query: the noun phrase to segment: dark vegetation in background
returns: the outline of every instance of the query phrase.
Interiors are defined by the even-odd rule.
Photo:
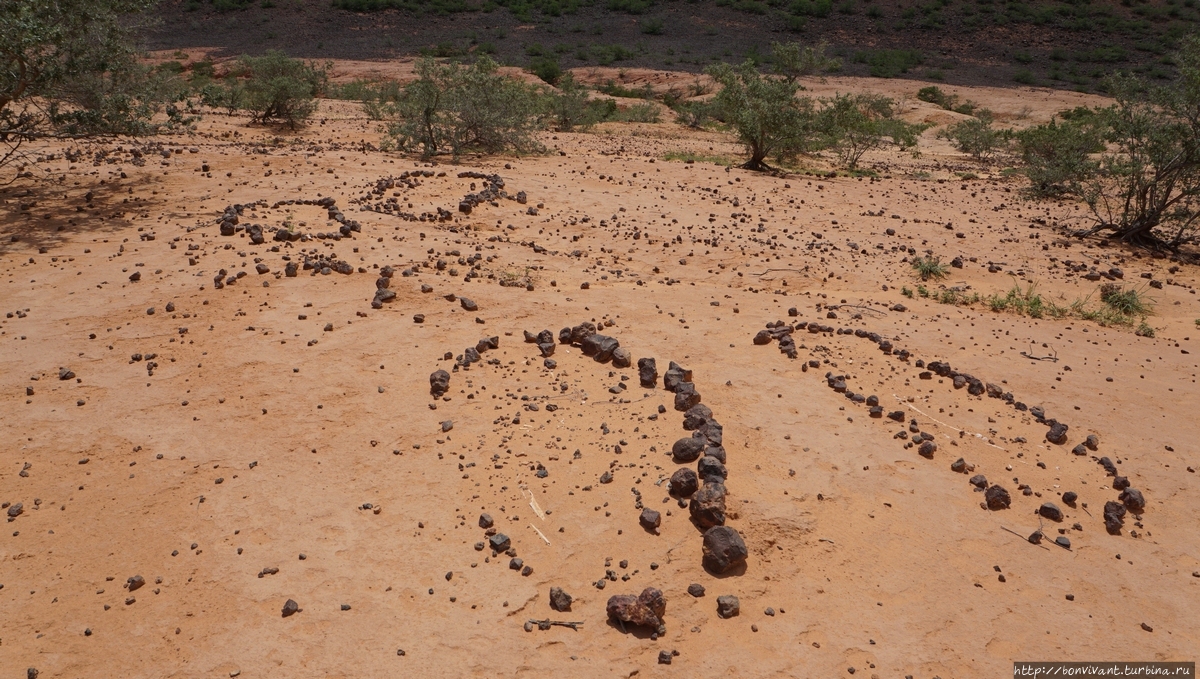
[[[1177,71],[1171,55],[1181,38],[1200,26],[1200,0],[925,0],[890,2],[883,0],[371,0],[167,0],[157,11],[163,22],[151,41],[150,48],[222,47],[231,56],[281,49],[297,57],[370,59],[423,54],[446,58],[489,53],[498,63],[528,67],[535,63],[545,73],[581,66],[632,66],[698,72],[717,62],[770,61],[770,43],[792,39],[811,43],[828,39],[832,53],[842,59],[844,74],[910,78],[954,84],[1034,85],[1093,92],[1104,92],[1105,78],[1117,68],[1151,80],[1168,80]]]

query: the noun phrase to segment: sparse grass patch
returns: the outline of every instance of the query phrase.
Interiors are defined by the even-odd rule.
[[[1111,283],[1106,283],[1100,287],[1101,301],[1112,310],[1123,315],[1145,317],[1150,313],[1153,302],[1145,295],[1144,291],[1133,288],[1127,288]]]
[[[927,281],[931,279],[940,279],[946,277],[949,271],[947,266],[941,263],[939,258],[935,257],[916,257],[911,262],[912,268],[917,271],[923,281]]]

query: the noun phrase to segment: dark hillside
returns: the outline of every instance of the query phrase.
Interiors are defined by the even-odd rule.
[[[216,47],[226,56],[277,49],[305,58],[382,59],[426,53],[449,57],[485,52],[507,64],[524,66],[536,59],[555,59],[562,68],[592,65],[634,66],[698,72],[711,62],[764,58],[772,41],[830,41],[847,74],[904,77],[959,84],[1025,84],[1097,92],[1103,75],[1117,69],[1135,70],[1155,78],[1171,75],[1170,53],[1178,38],[1195,30],[1200,16],[1195,0],[1168,0],[1164,2],[933,0],[923,3],[891,3],[880,0],[723,0],[698,2],[513,0],[481,3],[471,0],[181,0],[167,0],[158,9],[162,22],[148,46],[153,49]]]

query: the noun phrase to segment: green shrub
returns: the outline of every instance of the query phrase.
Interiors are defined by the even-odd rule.
[[[653,18],[640,22],[639,27],[642,33],[650,35],[662,35],[664,32],[664,24],[662,20],[657,18]]]
[[[553,85],[557,84],[562,76],[562,71],[557,60],[553,57],[549,56],[544,56],[533,59],[528,70],[544,82]]]
[[[811,98],[797,98],[798,84],[791,80],[766,77],[755,69],[752,62],[748,61],[739,66],[720,64],[710,67],[707,71],[722,87],[712,101],[712,114],[731,127],[751,157],[742,167],[755,170],[770,169],[764,161],[770,156],[785,159],[815,148],[818,137]]]
[[[990,111],[984,109],[975,117],[960,121],[947,127],[941,134],[944,138],[950,139],[959,151],[969,154],[976,160],[981,160],[990,156],[1007,141],[1010,135],[1008,130],[998,130],[993,127],[993,119]]]
[[[616,111],[615,101],[606,99],[589,101],[586,88],[576,82],[572,74],[568,72],[559,81],[557,94],[548,95],[548,106],[552,120],[559,131],[569,132],[577,128],[588,128],[597,123],[612,118]]]
[[[1028,85],[1035,85],[1037,81],[1032,72],[1027,69],[1019,69],[1014,73],[1013,80],[1016,82]]]
[[[794,0],[790,5],[789,10],[793,15],[802,16],[826,17],[830,14],[833,8],[832,0]]]
[[[223,104],[232,110],[243,109],[250,112],[253,120],[260,123],[277,122],[286,124],[293,129],[306,120],[317,108],[316,96],[322,93],[327,81],[328,67],[290,58],[282,52],[273,50],[260,57],[241,56],[231,74],[235,81],[226,85],[227,92]]]
[[[821,101],[822,107],[817,117],[817,126],[823,138],[822,147],[834,150],[844,168],[854,169],[867,151],[883,147],[889,141],[903,149],[917,145],[917,135],[926,128],[921,125],[913,125],[894,117],[894,101],[887,97],[875,94],[860,93],[840,95]]]
[[[922,101],[935,104],[947,110],[951,110],[957,100],[957,96],[945,93],[940,87],[934,86],[926,86],[917,91],[917,98]]]
[[[797,42],[780,43],[776,42],[772,43],[772,50],[771,59],[776,73],[793,82],[800,77],[809,76],[824,72],[840,69],[840,60],[827,56],[828,42],[822,41],[813,46],[804,46]]]
[[[607,5],[608,9],[636,15],[646,13],[653,5],[653,0],[608,0]]]
[[[23,159],[21,145],[60,135],[144,135],[183,121],[174,106],[187,92],[173,65],[160,70],[140,64],[134,27],[139,26],[138,14],[154,7],[150,0],[6,0],[0,3],[0,167]],[[169,115],[167,122],[153,120],[165,107]]]
[[[925,59],[919,50],[890,49],[881,49],[883,50],[865,51],[857,52],[854,56],[854,61],[858,63],[864,63],[868,65],[870,75],[874,77],[893,78],[901,74],[906,73],[912,68],[923,63]]]
[[[678,121],[682,124],[694,128],[701,128],[712,116],[712,105],[704,101],[681,101],[671,108],[676,112]]]
[[[543,106],[541,96],[534,88],[520,81],[499,75],[497,64],[488,57],[483,57],[468,67],[455,62],[440,64],[430,58],[423,58],[417,65],[418,79],[406,86],[399,100],[387,109],[392,122],[388,129],[389,136],[401,150],[416,151],[427,157],[449,153],[456,156],[469,151],[492,153],[507,151],[522,153],[537,151],[541,148],[532,134],[543,125]]]
[[[646,123],[656,123],[660,122],[660,112],[658,106],[652,103],[643,103],[635,104],[623,110],[619,109],[613,119],[623,122]]]
[[[1091,119],[1085,122],[1066,120],[1061,123],[1053,119],[1048,123],[1028,128],[1016,134],[1018,144],[1023,162],[1023,172],[1031,182],[1027,192],[1034,197],[1045,197],[1065,195],[1080,195],[1084,189],[1080,180],[1095,175],[1098,165],[1091,155],[1102,151],[1104,147],[1101,131]]]

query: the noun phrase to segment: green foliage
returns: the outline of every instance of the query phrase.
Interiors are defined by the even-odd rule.
[[[406,86],[399,100],[387,108],[391,122],[387,133],[401,150],[416,151],[427,157],[450,153],[457,157],[467,151],[495,153],[507,151],[522,153],[537,151],[541,148],[533,137],[533,132],[541,127],[543,115],[542,99],[536,89],[517,80],[499,75],[497,63],[485,56],[468,67],[457,63],[440,64],[429,58],[422,59],[417,66],[418,79]]]
[[[1153,304],[1144,291],[1133,288],[1128,288],[1111,283],[1106,283],[1100,287],[1100,297],[1102,302],[1115,312],[1127,316],[1135,316],[1144,317],[1150,314]]]
[[[825,17],[829,15],[833,8],[832,0],[794,0],[789,7],[789,11],[794,15],[801,16],[806,16]]]
[[[1024,166],[1023,171],[1032,184],[1026,191],[1033,197],[1047,197],[1082,193],[1080,180],[1094,175],[1098,164],[1090,155],[1104,150],[1101,132],[1090,117],[1087,123],[1074,120],[1066,120],[1060,123],[1056,120],[1021,131],[1016,136]]]
[[[611,96],[625,98],[642,98],[649,99],[653,97],[653,90],[648,82],[643,89],[631,89],[623,86],[610,79],[597,88],[598,91]]]
[[[947,127],[941,134],[944,138],[950,139],[958,150],[971,156],[978,161],[990,156],[998,149],[1004,145],[1011,136],[1011,130],[998,130],[993,127],[993,119],[990,111],[983,109],[974,117],[960,121]]]
[[[1035,156],[1026,168],[1032,180],[1048,168],[1056,171],[1048,191],[1035,180],[1034,194],[1056,193],[1082,200],[1089,208],[1094,225],[1090,232],[1110,231],[1123,240],[1174,248],[1184,243],[1197,241],[1197,221],[1200,217],[1200,39],[1194,36],[1183,39],[1175,58],[1180,76],[1166,85],[1151,84],[1133,76],[1117,75],[1106,80],[1106,87],[1116,99],[1116,105],[1090,113],[1074,110],[1070,120],[1053,128],[1045,126],[1033,130],[1047,146],[1069,146],[1073,136],[1085,135],[1095,142],[1088,151],[1099,155],[1080,159],[1078,150],[1070,159],[1075,162],[1053,165]]]
[[[639,27],[642,33],[650,35],[662,35],[664,32],[664,22],[658,18],[653,18],[640,22]]]
[[[377,82],[360,79],[338,85],[327,85],[325,89],[326,96],[330,98],[357,101],[363,104],[364,111],[371,120],[382,120],[386,114],[386,107],[398,101],[401,95],[401,86],[396,81],[383,81]]]
[[[1153,328],[1144,321],[1141,321],[1135,331],[1135,334],[1142,337],[1153,338],[1155,337],[1155,332]]]
[[[678,121],[682,124],[692,128],[702,128],[708,120],[713,117],[713,105],[705,101],[688,100],[677,102],[672,108],[676,112]]]
[[[21,156],[21,145],[40,139],[62,135],[141,135],[153,133],[164,126],[185,123],[174,107],[168,107],[168,121],[152,122],[152,116],[185,95],[185,88],[172,69],[151,69],[140,64],[135,46],[136,15],[154,5],[153,0],[6,0],[0,3],[0,167]]]
[[[618,11],[636,15],[646,13],[653,5],[653,0],[607,0],[607,8],[614,11]]]
[[[836,70],[841,67],[838,59],[827,56],[828,42],[822,41],[813,46],[804,46],[797,42],[781,43],[772,43],[772,53],[771,57],[775,72],[793,82],[800,77],[809,76],[824,72]]]
[[[941,263],[939,257],[916,257],[911,260],[911,266],[916,271],[923,281],[934,279],[940,279],[945,277],[949,274],[949,269],[946,265]]]
[[[618,109],[611,119],[622,122],[645,123],[655,123],[660,122],[660,112],[658,106],[649,102],[632,105],[625,109]]]
[[[1037,80],[1033,73],[1027,69],[1019,69],[1014,73],[1013,80],[1016,82],[1028,85],[1036,85]]]
[[[586,88],[576,82],[572,74],[568,72],[562,76],[558,84],[558,93],[549,95],[547,105],[552,120],[559,131],[570,132],[577,128],[587,129],[599,122],[612,118],[616,112],[615,102],[607,99],[589,101]]]
[[[532,60],[530,64],[529,71],[543,81],[551,85],[556,85],[562,76],[562,70],[556,58],[549,56],[540,56]]]
[[[861,51],[854,54],[853,60],[857,63],[864,63],[868,65],[870,75],[874,77],[893,78],[908,71],[924,62],[924,58],[920,51],[916,50],[894,49],[883,49],[871,51]]]
[[[894,101],[887,97],[875,94],[860,93],[839,95],[822,101],[823,106],[817,117],[817,125],[824,139],[824,147],[832,149],[844,167],[854,169],[865,153],[883,146],[889,141],[903,149],[917,145],[917,136],[925,127],[910,124],[894,117]]]
[[[948,94],[936,86],[928,86],[920,89],[916,95],[919,100],[935,104],[945,109],[973,116],[978,104],[969,100],[961,103],[958,95]]]
[[[750,154],[750,159],[743,165],[748,169],[768,169],[764,161],[769,156],[785,159],[814,148],[818,138],[814,123],[812,98],[797,98],[798,84],[790,80],[767,77],[757,71],[750,61],[738,66],[719,64],[706,70],[723,87],[712,101],[713,115],[729,125]]]
[[[290,58],[282,52],[273,50],[260,57],[241,56],[230,76],[237,82],[226,83],[223,103],[225,108],[247,110],[255,122],[264,123],[275,122],[288,125],[292,130],[308,119],[317,108],[316,96],[322,93],[327,81],[328,67]]]

